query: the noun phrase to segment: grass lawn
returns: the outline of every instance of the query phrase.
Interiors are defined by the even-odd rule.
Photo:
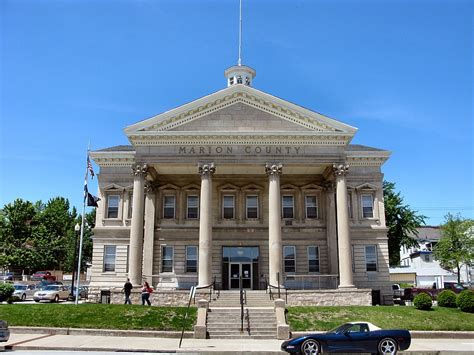
[[[146,330],[158,330],[181,331],[186,307],[148,307],[137,305],[117,305],[95,304],[68,305],[54,304],[1,304],[0,309],[0,319],[6,320],[10,326],[35,326],[80,328]],[[186,324],[186,330],[191,330],[196,320],[196,308],[190,308]]]
[[[418,310],[413,307],[396,306],[392,307],[388,306],[372,307],[352,306],[354,307],[289,307],[287,317],[291,330],[298,331],[329,330],[345,322],[352,321],[368,321],[382,328],[401,328],[411,330],[427,330],[474,331],[474,314],[462,312],[458,309],[452,309],[440,307],[435,307],[430,311],[424,311]]]

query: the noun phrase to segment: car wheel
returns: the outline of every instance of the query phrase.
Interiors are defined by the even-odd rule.
[[[378,346],[379,354],[394,355],[397,353],[398,345],[396,341],[394,339],[390,338],[385,338],[380,341]]]
[[[37,303],[39,303],[39,300],[35,300],[37,299],[33,300]]]
[[[56,295],[54,299],[54,302],[57,303],[59,302],[59,295]]]
[[[21,299],[21,301],[25,301],[26,299],[26,294],[22,294]]]
[[[304,341],[301,346],[301,353],[304,355],[314,355],[319,354],[320,350],[320,346],[318,342],[316,340],[312,339],[307,339],[309,340]]]

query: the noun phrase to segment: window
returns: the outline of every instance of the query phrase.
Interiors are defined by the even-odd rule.
[[[190,219],[197,219],[198,217],[198,208],[199,200],[198,196],[192,195],[187,197],[187,218]]]
[[[294,209],[293,196],[289,195],[282,197],[282,208],[283,218],[290,219],[294,218]]]
[[[227,195],[223,196],[223,218],[226,219],[233,219],[234,217],[234,196],[230,195]]]
[[[314,196],[306,196],[305,198],[306,218],[309,219],[314,219],[318,218],[318,212],[317,197],[313,195]]]
[[[433,261],[431,257],[431,254],[427,253],[423,253],[421,254],[424,262],[431,262]]]
[[[164,196],[164,201],[163,218],[166,219],[174,219],[175,217],[175,196]]]
[[[229,80],[229,84],[232,85],[234,84],[234,77],[230,77]]]
[[[295,253],[295,247],[293,246],[285,246],[283,247],[284,265],[284,269],[285,273],[294,273],[296,272]]]
[[[174,252],[172,246],[163,246],[162,249],[162,268],[161,272],[172,272],[173,270],[173,256]]]
[[[245,84],[249,86],[250,84],[250,78],[249,77],[245,77]]]
[[[366,245],[365,248],[366,269],[366,271],[377,271],[377,252],[376,245]]]
[[[116,251],[116,246],[114,245],[105,245],[104,248],[104,254],[103,271],[106,272],[113,272],[115,271]]]
[[[308,267],[309,265],[308,271],[311,272],[318,272],[320,271],[319,262],[319,248],[316,246],[309,246],[308,249]]]
[[[197,272],[198,248],[197,246],[186,246],[186,272]]]
[[[362,217],[365,218],[373,218],[373,196],[369,194],[366,194],[361,196],[362,204]]]
[[[118,213],[120,196],[118,195],[110,195],[108,196],[107,211],[107,218],[118,218]]]
[[[246,218],[249,219],[257,219],[258,217],[258,196],[247,196],[246,201]]]
[[[243,83],[242,76],[238,75],[240,76],[237,76],[237,82],[238,84],[242,84]]]

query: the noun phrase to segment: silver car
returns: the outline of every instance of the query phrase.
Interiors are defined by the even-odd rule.
[[[37,290],[35,285],[14,284],[15,292],[14,290],[13,296],[16,296],[22,300],[20,301],[24,301],[27,299],[32,299],[34,295],[34,294]]]
[[[63,285],[48,285],[41,290],[36,292],[35,291],[33,298],[36,303],[42,300],[46,300],[52,302],[59,302],[59,300],[68,300],[70,293],[69,289]]]

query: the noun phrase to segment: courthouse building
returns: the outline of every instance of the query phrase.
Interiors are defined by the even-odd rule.
[[[269,285],[281,285],[293,289],[370,289],[380,293],[382,302],[391,298],[388,264],[387,230],[385,222],[381,167],[390,155],[388,151],[350,143],[358,129],[318,113],[253,88],[254,70],[246,66],[234,66],[225,71],[227,88],[124,128],[131,145],[110,147],[92,152],[91,156],[101,169],[98,177],[100,198],[94,235],[91,288],[121,287],[128,276],[136,287],[146,280],[160,290],[187,289],[192,285],[204,286],[214,282],[224,291],[239,288],[241,276],[243,288],[255,290],[264,289]]]

